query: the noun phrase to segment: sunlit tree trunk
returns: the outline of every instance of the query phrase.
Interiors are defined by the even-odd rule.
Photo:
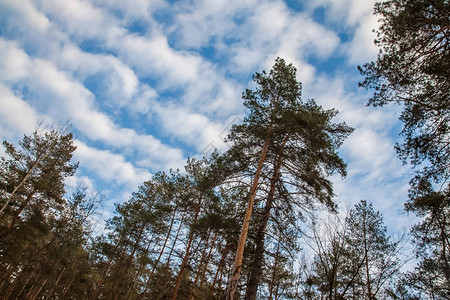
[[[364,213],[362,223],[363,235],[364,255],[365,259],[366,275],[367,296],[369,300],[373,300],[372,299],[371,283],[370,276],[369,261],[368,254],[368,250],[367,239],[366,232],[367,234],[365,215]]]
[[[20,187],[22,187],[31,175],[33,171],[37,166],[38,164],[46,159],[51,152],[52,148],[56,146],[57,140],[52,143],[52,144],[46,153],[41,157],[38,156],[33,164],[27,172],[25,176],[13,190],[9,196],[7,200],[0,209],[0,216],[12,200],[15,194],[16,194]]]
[[[146,285],[146,290],[150,282],[152,277],[158,265],[165,250],[167,244],[172,232],[172,228],[176,217],[176,208],[175,208],[173,213],[170,225],[162,247],[159,253],[159,255],[157,259],[154,263],[148,279]],[[182,223],[182,220],[180,223],[180,226],[177,232],[176,238],[178,237],[178,233],[181,227]]]
[[[259,161],[253,181],[248,200],[243,223],[234,262],[231,279],[230,279],[227,287],[226,296],[226,300],[233,300],[237,287],[241,270],[244,250],[247,236],[255,198],[256,196],[259,180],[264,162],[265,162],[266,157],[270,142],[270,138],[272,129],[272,125],[269,125],[264,145]]]
[[[199,298],[198,297],[198,293],[201,291],[204,281],[208,267],[212,252],[215,246],[215,243],[219,232],[215,232],[210,248],[209,247],[208,255],[203,260],[203,254],[202,257],[203,266],[201,263],[199,266],[197,275],[193,285],[194,290],[189,299],[191,300]],[[197,287],[197,283],[198,279],[200,279],[200,282]]]
[[[181,230],[183,227],[184,216],[181,220],[178,228],[173,241],[168,255],[167,256],[165,264],[165,266],[167,269],[170,265],[171,260],[173,252],[175,251],[175,247],[179,237]],[[146,294],[148,294],[152,278],[150,276],[148,284],[146,288],[146,293],[143,294],[143,298],[141,299],[146,299]],[[158,288],[160,286],[161,278],[158,278],[158,279],[155,285],[155,288]],[[152,277],[153,275],[155,273],[152,273]],[[161,297],[164,295],[160,295]]]
[[[274,173],[270,181],[270,187],[261,221],[258,230],[256,237],[255,257],[252,263],[251,268],[250,278],[247,287],[246,295],[245,296],[245,300],[252,300],[256,299],[257,291],[260,277],[262,272],[262,268],[264,256],[264,252],[265,244],[264,239],[265,233],[271,213],[271,211],[273,204],[275,193],[276,184],[279,178],[284,148],[288,140],[289,136],[284,139],[284,140],[281,146],[280,152],[274,164],[275,168]]]
[[[32,277],[28,277],[28,278],[25,283],[22,287],[20,291],[18,292],[17,297],[17,298],[21,298],[20,297],[22,293],[25,289],[26,286],[29,282],[31,278]],[[5,296],[5,297],[7,300],[9,296]]]
[[[140,263],[139,266],[138,270],[135,273],[131,282],[131,286],[128,289],[126,299],[130,299],[130,296],[135,287],[138,282],[138,279],[142,272],[145,268],[145,263]],[[147,245],[145,249],[144,255],[148,256],[154,249],[155,251],[155,247],[154,246],[151,252],[149,252],[150,248],[150,247],[154,242],[155,238],[155,234],[153,234],[150,239],[147,243]],[[144,287],[145,289],[145,284]]]
[[[61,278],[67,267],[64,267],[60,273],[57,279],[48,293],[45,299],[48,300],[46,299],[51,299],[52,296],[54,292],[55,287],[57,287]]]
[[[45,285],[48,280],[49,279],[45,279],[39,287],[37,288],[35,293],[29,298],[32,300],[36,299],[36,298],[41,291],[42,289]]]
[[[168,267],[170,265],[171,259],[173,253],[177,242],[179,237],[179,235],[183,226],[183,223],[184,219],[182,219],[178,228],[171,247],[169,253],[167,257],[166,263],[166,267]]]
[[[121,264],[123,260],[125,265],[123,270],[121,270],[121,266],[119,266],[118,271],[115,276],[112,289],[114,299],[118,299],[124,291],[123,285],[124,287],[129,283],[128,274],[130,268],[133,262],[134,258],[136,252],[142,237],[146,225],[147,225],[144,221],[139,230],[138,235],[129,256],[124,255],[119,261]],[[117,284],[117,288],[115,288],[116,286]],[[127,290],[127,288],[124,289]]]
[[[62,298],[64,299],[67,293],[70,289],[74,281],[78,275],[78,273],[76,273],[71,279],[69,283],[65,289],[63,293]]]

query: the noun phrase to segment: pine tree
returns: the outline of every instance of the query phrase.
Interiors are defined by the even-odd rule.
[[[382,215],[374,210],[371,204],[362,200],[352,208],[343,222],[338,219],[327,223],[319,230],[313,228],[313,249],[315,250],[314,273],[310,280],[316,286],[319,293],[328,299],[373,299],[386,298],[388,288],[396,279],[400,268],[407,261],[401,261],[399,255],[403,240],[393,241],[387,234],[387,229],[383,223]]]
[[[228,138],[232,145],[228,153],[231,158],[239,162],[234,165],[245,166],[254,173],[250,190],[240,238],[226,298],[232,300],[237,288],[242,266],[244,248],[251,220],[255,199],[265,199],[265,208],[257,230],[259,235],[256,239],[257,247],[255,251],[256,255],[252,268],[252,272],[247,290],[247,299],[254,299],[261,271],[264,242],[264,235],[276,197],[292,202],[292,206],[306,207],[316,201],[324,203],[332,208],[332,183],[325,177],[336,172],[345,175],[345,165],[336,152],[343,140],[352,130],[344,124],[332,124],[331,119],[337,114],[335,110],[324,110],[312,100],[304,102],[301,99],[301,86],[296,77],[296,69],[291,65],[287,65],[283,59],[278,58],[269,74],[265,72],[255,74],[253,78],[257,85],[256,91],[248,90],[243,94],[244,104],[250,111],[242,124],[233,127]],[[283,197],[278,192],[280,183]]]
[[[67,297],[86,298],[90,288],[89,278],[93,273],[86,248],[89,233],[87,223],[95,201],[80,190],[76,190],[72,197],[67,197],[64,182],[65,178],[74,174],[77,164],[71,164],[72,153],[75,149],[70,132],[66,134],[58,130],[43,131],[39,129],[19,142],[20,150],[10,143],[4,142],[8,158],[2,158],[0,172],[1,209],[0,220],[0,261],[1,271],[0,292],[4,298],[62,298]]]
[[[404,125],[401,133],[404,137],[404,143],[396,147],[401,159],[416,168],[416,174],[411,180],[410,199],[405,208],[421,217],[423,221],[411,230],[419,246],[417,256],[422,261],[415,275],[410,274],[415,280],[416,291],[423,294],[450,295],[450,265],[448,213],[449,209],[450,147],[449,133],[450,103],[450,46],[449,42],[450,30],[450,2],[443,0],[393,0],[376,3],[375,12],[380,18],[381,23],[376,44],[381,48],[376,62],[365,64],[360,70],[365,79],[360,85],[375,92],[368,104],[379,106],[392,102],[401,104],[403,108],[400,118]]]
[[[407,272],[400,285],[408,288],[409,293],[421,299],[447,299],[450,295],[450,239],[449,235],[450,231],[450,198],[443,193],[435,192],[429,187],[430,190],[422,196],[407,204],[407,209],[414,211],[418,216],[423,218],[421,222],[413,226],[411,231],[416,247],[416,256],[419,261],[413,272]]]
[[[109,298],[113,299],[133,296],[137,297],[135,290],[146,289],[147,284],[143,280],[141,274],[151,260],[152,254],[149,250],[154,246],[161,235],[165,235],[168,229],[167,221],[172,219],[174,194],[174,179],[179,175],[174,173],[168,176],[164,173],[158,173],[150,180],[143,183],[127,202],[116,206],[117,215],[108,221],[108,228],[110,232],[97,240],[97,261],[100,271],[100,278],[92,298]]]

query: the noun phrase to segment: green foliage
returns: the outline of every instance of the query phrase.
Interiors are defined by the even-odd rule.
[[[375,91],[368,104],[377,106],[392,102],[401,103],[403,107],[400,119],[404,124],[403,134],[405,143],[396,146],[399,155],[405,162],[409,161],[417,170],[416,175],[411,179],[410,199],[406,206],[406,210],[413,211],[423,218],[423,222],[411,229],[418,246],[417,253],[420,263],[415,273],[409,273],[407,281],[417,293],[433,298],[444,294],[448,297],[450,283],[449,248],[449,226],[447,221],[449,217],[450,139],[449,123],[450,115],[450,47],[449,43],[450,27],[450,3],[445,0],[393,0],[375,4],[375,13],[381,17],[381,24],[376,42],[381,49],[376,62],[366,64],[360,70],[365,79],[360,85]]]
[[[293,176],[293,180],[284,182],[295,187],[299,193],[333,207],[332,198],[332,184],[326,177],[335,173],[345,176],[345,164],[339,156],[337,150],[344,140],[354,130],[343,123],[332,123],[332,119],[338,112],[334,110],[325,110],[313,100],[301,101],[301,85],[296,78],[296,70],[291,64],[287,65],[283,59],[277,58],[274,66],[270,72],[256,73],[253,78],[258,87],[254,90],[247,90],[243,95],[244,103],[249,112],[243,123],[233,126],[227,140],[231,144],[231,148],[227,153],[235,164],[255,169],[266,137],[270,143],[266,161],[269,169],[265,172],[268,177],[275,167],[277,158],[282,155],[282,174],[288,174]],[[271,128],[269,138],[266,131]]]
[[[383,105],[389,102],[402,103],[404,108],[400,118],[404,124],[404,129],[402,133],[405,138],[405,143],[397,148],[401,159],[409,159],[413,166],[421,165],[423,161],[427,161],[412,182],[412,197],[419,193],[423,180],[441,184],[441,188],[448,189],[449,161],[448,157],[450,153],[449,142],[450,94],[450,47],[449,43],[450,25],[448,17],[450,10],[449,1],[437,0],[395,0],[377,3],[375,7],[375,13],[381,17],[381,24],[376,42],[381,49],[376,62],[369,63],[360,68],[361,73],[367,78],[359,85],[374,90],[374,96],[370,99],[369,104],[374,105]]]
[[[381,214],[373,210],[372,205],[362,200],[350,210],[345,220],[341,220],[337,215],[333,221],[329,220],[323,224],[314,224],[312,229],[313,235],[308,241],[315,253],[313,268],[309,273],[304,273],[302,285],[303,296],[313,298],[326,297],[330,299],[374,299],[387,298],[387,288],[390,287],[404,262],[400,261],[399,254],[402,241],[392,241],[388,235]]]
[[[273,67],[269,72],[256,73],[253,77],[257,87],[253,90],[247,89],[242,95],[248,114],[242,123],[233,126],[227,140],[231,146],[225,155],[232,167],[236,166],[234,173],[239,174],[245,183],[254,181],[255,174],[261,171],[261,177],[258,182],[254,207],[254,215],[251,220],[249,233],[250,245],[246,253],[253,260],[250,270],[246,299],[255,299],[259,278],[262,273],[264,254],[266,229],[270,234],[279,223],[289,224],[290,228],[286,228],[282,234],[289,235],[291,240],[295,240],[298,230],[296,230],[298,217],[313,210],[316,203],[321,203],[334,210],[332,183],[327,176],[337,173],[345,177],[345,164],[336,151],[344,140],[353,130],[344,123],[333,123],[331,119],[337,115],[337,110],[325,110],[313,100],[303,101],[301,97],[301,84],[297,81],[296,68],[291,64],[287,64],[282,58],[277,58]],[[250,186],[246,186],[248,193],[251,194]],[[242,268],[247,269],[245,263]],[[291,251],[296,251],[290,246]]]
[[[64,179],[74,174],[77,164],[71,164],[72,153],[75,149],[71,134],[63,134],[56,130],[46,132],[36,131],[19,142],[20,150],[5,141],[4,143],[8,157],[1,160],[0,173],[1,208],[0,221],[0,292],[5,298],[35,298],[44,296],[48,298],[85,298],[89,293],[94,275],[86,249],[88,232],[88,218],[95,206],[96,201],[88,196],[84,189],[80,188],[75,190],[72,196],[65,197]]]

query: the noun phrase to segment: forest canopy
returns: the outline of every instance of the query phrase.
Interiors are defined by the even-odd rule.
[[[414,0],[392,0],[377,3],[374,11],[380,22],[375,43],[380,49],[377,59],[358,68],[363,77],[360,85],[373,94],[367,105],[375,106],[400,105],[403,141],[395,147],[400,159],[414,168],[405,211],[415,213],[419,220],[410,230],[409,235],[393,237],[375,203],[362,200],[347,208],[339,207],[332,179],[346,177],[348,166],[338,151],[354,130],[344,122],[336,122],[337,109],[324,109],[316,100],[302,98],[302,88],[295,66],[278,57],[270,70],[254,73],[252,86],[241,94],[246,113],[242,121],[232,126],[226,138],[226,149],[203,157],[189,158],[183,170],[160,171],[146,178],[130,196],[116,204],[114,212],[100,231],[94,231],[94,217],[102,210],[103,195],[87,185],[69,186],[79,166],[73,159],[78,143],[71,132],[63,128],[39,128],[19,141],[4,141],[0,169],[0,294],[5,299],[307,299],[446,299],[450,298],[449,151],[449,5],[448,1]],[[416,265],[402,270],[411,258],[407,250],[409,236],[413,242]]]

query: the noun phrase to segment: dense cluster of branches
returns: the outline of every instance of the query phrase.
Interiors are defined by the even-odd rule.
[[[404,143],[397,146],[399,157],[416,168],[416,175],[412,178],[409,200],[406,204],[406,209],[415,213],[422,219],[411,231],[417,246],[417,257],[420,263],[414,272],[406,274],[398,290],[398,298],[415,298],[408,294],[412,291],[420,299],[426,298],[437,299],[450,298],[450,145],[450,43],[450,3],[446,0],[393,0],[375,4],[375,13],[381,17],[376,44],[381,48],[377,61],[369,63],[359,69],[366,79],[359,85],[375,91],[369,102],[370,105],[381,106],[391,102],[401,104],[403,109],[400,118],[404,125],[403,131]]]

